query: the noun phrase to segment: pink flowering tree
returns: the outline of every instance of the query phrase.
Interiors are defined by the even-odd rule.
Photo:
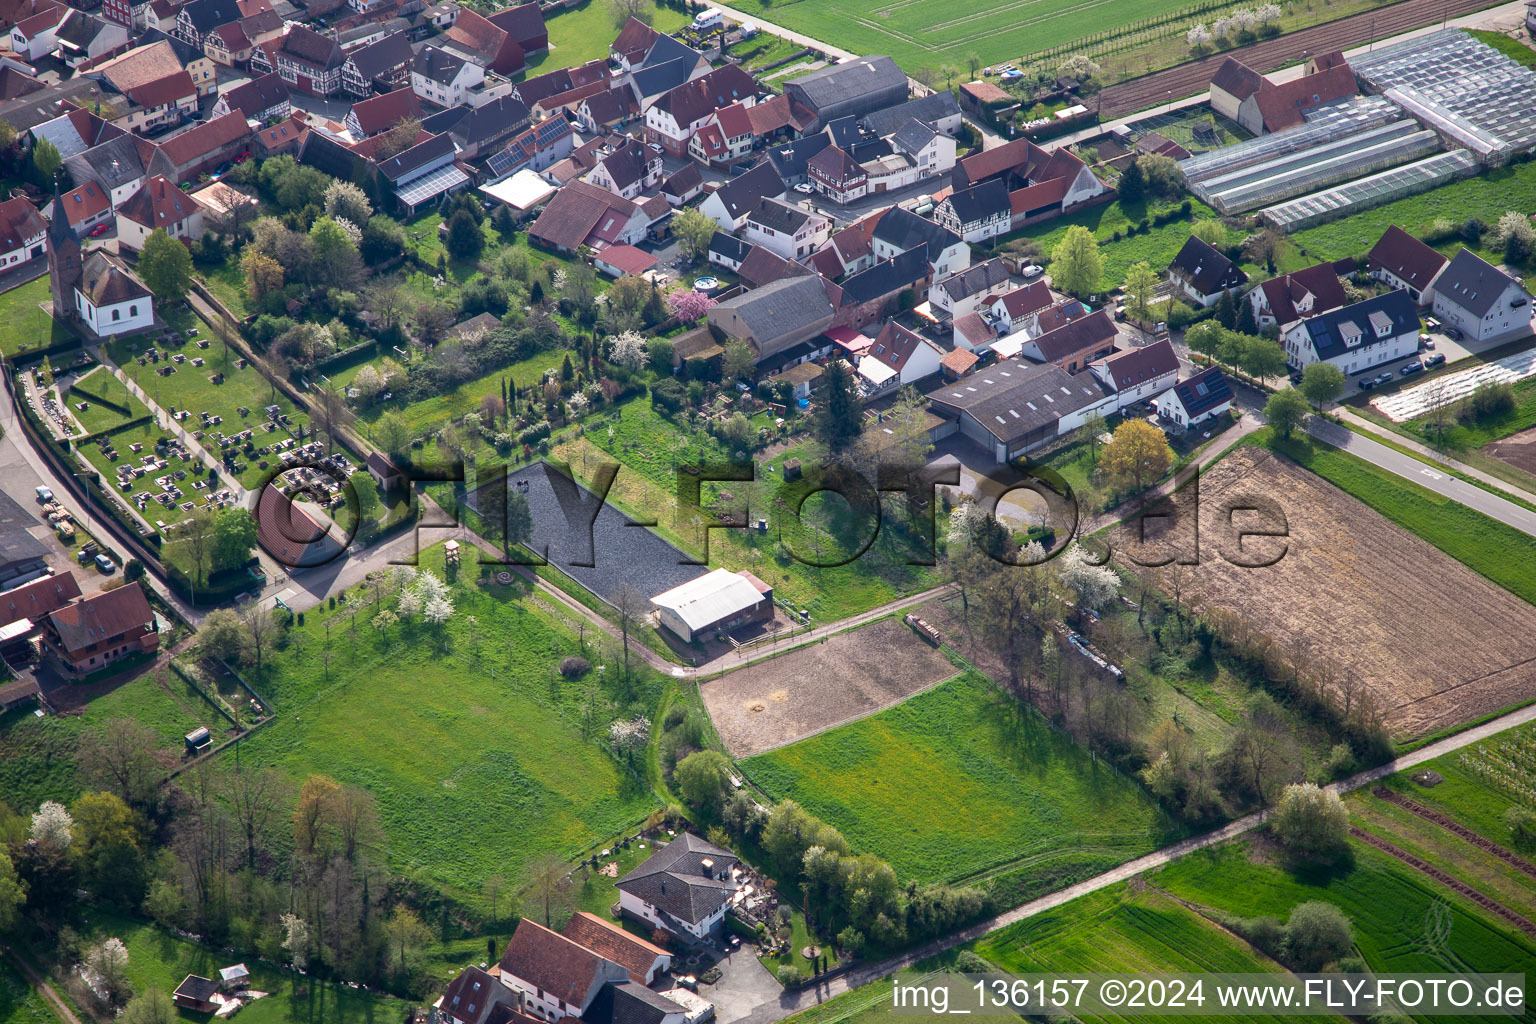
[[[690,289],[671,292],[667,297],[667,301],[674,315],[683,323],[693,323],[704,317],[708,310],[716,304],[715,300],[702,293]]]

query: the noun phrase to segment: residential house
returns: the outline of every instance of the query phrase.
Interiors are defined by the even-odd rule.
[[[403,88],[410,84],[410,74],[414,56],[407,33],[395,32],[377,41],[346,52],[342,70],[342,90],[350,95],[361,99]]]
[[[1367,273],[1369,277],[1406,292],[1420,305],[1432,305],[1434,282],[1449,262],[1447,258],[1426,244],[1395,225],[1390,225],[1368,254]]]
[[[642,112],[646,111],[663,95],[675,88],[709,73],[713,67],[703,55],[670,36],[662,35],[655,40],[641,64],[617,81],[619,86],[627,86],[635,98]]]
[[[236,0],[190,0],[178,10],[175,22],[169,32],[197,51],[202,51],[207,34],[220,26],[238,23],[245,15]]]
[[[1016,228],[1078,208],[1106,196],[1110,192],[1083,161],[1064,148],[1047,151],[1027,139],[1022,138],[956,161],[953,178],[954,188],[960,190],[994,179],[1002,179],[1008,191],[1011,226]]]
[[[933,216],[937,223],[962,237],[967,243],[977,243],[1006,234],[1011,230],[1011,209],[1008,191],[1003,181],[992,179],[974,186],[954,191],[935,206]]]
[[[112,206],[107,191],[93,181],[87,182],[64,194],[51,205],[49,217],[63,215],[77,234],[84,235],[98,225],[112,219]]]
[[[707,122],[716,111],[736,103],[749,107],[756,102],[758,91],[756,80],[738,66],[728,64],[697,78],[683,83],[664,94],[645,110],[646,140],[660,145],[674,156],[684,156],[693,134]]]
[[[287,84],[277,73],[270,73],[245,81],[222,92],[209,113],[211,119],[230,113],[238,113],[248,121],[263,123],[275,119],[286,119],[292,114],[291,93]]]
[[[929,300],[934,312],[953,320],[979,310],[988,296],[1001,292],[1008,286],[1011,277],[1006,265],[999,257],[969,267],[947,278],[938,279],[930,291]]]
[[[440,107],[449,108],[464,104],[470,100],[472,91],[479,89],[487,83],[486,69],[458,53],[428,45],[418,52],[411,68],[411,85],[418,97]],[[512,92],[510,82],[504,90],[498,90],[499,95],[508,95]]]
[[[839,117],[865,115],[905,102],[908,97],[908,77],[889,56],[865,56],[828,66],[785,82],[783,93],[793,103],[798,104],[815,116],[809,130],[819,130],[829,122]]]
[[[760,245],[784,259],[802,259],[826,243],[831,224],[828,217],[776,199],[763,198],[748,214],[741,228],[741,237],[749,243]]]
[[[599,134],[627,123],[637,117],[640,112],[639,103],[628,89],[616,88],[596,92],[582,99],[575,107],[576,119],[583,129],[593,134]]]
[[[889,260],[878,262],[868,269],[847,277],[837,284],[825,285],[836,307],[833,325],[859,328],[923,301],[926,296],[928,284],[926,255],[922,249],[915,249]]]
[[[606,247],[593,257],[593,264],[595,269],[615,279],[626,276],[640,277],[655,267],[659,261],[649,253],[630,245],[612,245]]]
[[[1115,400],[1090,373],[1074,377],[1054,363],[1036,364],[1012,360],[995,363],[927,393],[931,410],[954,425],[939,432],[939,439],[957,432],[984,447],[1000,465],[1079,428],[1092,415],[1109,409]]]
[[[222,1002],[216,999],[219,989],[218,981],[194,975],[187,975],[173,992],[173,1002],[177,1007],[197,1013],[213,1014],[222,1007]]]
[[[349,134],[357,141],[388,131],[408,119],[421,117],[422,109],[416,92],[410,88],[402,88],[391,92],[371,97],[352,104],[344,123]]]
[[[972,312],[954,320],[952,326],[952,338],[955,352],[980,353],[984,354],[991,351],[998,337],[998,328],[980,312]]]
[[[525,56],[531,56],[549,49],[548,32],[540,3],[531,2],[501,9],[489,16],[488,20],[508,34]]]
[[[1149,400],[1171,388],[1178,381],[1179,361],[1171,343],[1165,338],[1150,344],[1118,352],[1090,364],[1090,370],[1101,383],[1115,393],[1115,411],[1122,411],[1140,402]]]
[[[1024,342],[1021,347],[1022,356],[1035,361],[1055,364],[1073,375],[1097,360],[1104,359],[1113,353],[1117,332],[1114,321],[1107,310],[1102,308],[1085,316],[1077,316]]]
[[[746,109],[755,144],[768,144],[789,139],[815,119],[809,112],[795,107],[783,94],[759,101]]]
[[[763,198],[781,198],[785,193],[784,183],[770,164],[761,161],[746,172],[726,182],[704,200],[700,210],[713,219],[722,230],[734,232],[741,227],[749,213],[754,210]]]
[[[659,183],[663,175],[663,156],[659,147],[645,144],[633,139],[626,139],[616,147],[601,157],[586,177],[587,181],[627,199],[636,199],[642,191],[650,190]]]
[[[820,334],[833,325],[834,309],[823,280],[817,276],[795,276],[784,278],[721,301],[707,312],[708,323],[729,337],[749,344],[757,354],[760,363]]]
[[[1178,383],[1152,402],[1160,417],[1188,430],[1231,410],[1233,396],[1228,380],[1220,370],[1213,365]]]
[[[991,296],[986,308],[1000,336],[1017,332],[1032,335],[1040,333],[1037,327],[1037,318],[1040,313],[1053,305],[1055,300],[1046,284],[1038,280],[1024,286]]]
[[[1287,364],[1301,370],[1315,362],[1328,362],[1350,376],[1412,354],[1418,350],[1419,319],[1415,302],[1403,291],[1391,291],[1344,307],[1301,320],[1282,335]]]
[[[0,269],[7,269],[45,255],[45,239],[47,227],[37,210],[25,196],[17,196],[0,203]]]
[[[671,213],[671,208],[662,197],[654,196],[638,204],[586,182],[572,181],[557,192],[528,231],[532,239],[563,252],[574,252],[584,245],[599,250],[609,245],[633,245],[643,240],[652,224]]]
[[[601,988],[610,983],[629,983],[629,974],[625,968],[578,943],[527,918],[522,918],[508,943],[499,964],[499,980],[516,998],[518,1012],[544,1020],[558,1021],[566,1017],[579,1017],[588,1011]],[[673,889],[682,890],[684,886],[675,884]]]
[[[576,139],[572,124],[564,116],[555,116],[543,120],[524,131],[515,138],[502,150],[490,156],[486,164],[494,178],[501,179],[522,170],[542,171],[569,157],[572,153]],[[520,102],[513,98],[508,98],[513,102]]]
[[[68,677],[78,677],[91,674],[123,658],[142,652],[154,652],[158,647],[159,637],[155,617],[139,583],[133,582],[113,590],[95,593],[49,613],[43,625],[42,642],[46,656]],[[93,254],[89,263],[105,256],[98,251]]]
[[[258,46],[275,40],[280,41],[285,31],[285,22],[276,11],[268,8],[260,10],[243,18],[239,21],[220,26],[206,34],[203,46],[203,54],[216,63],[228,67],[242,66],[251,60]],[[264,70],[275,70],[275,63],[271,63]]]
[[[696,941],[719,933],[727,911],[743,895],[736,855],[685,831],[616,883],[620,896],[620,912],[624,916]]]
[[[1303,317],[1342,307],[1348,301],[1341,281],[1332,263],[1322,263],[1295,272],[1284,274],[1263,282],[1249,292],[1245,298],[1252,306],[1256,321],[1260,327],[1278,325],[1282,332]]]
[[[39,4],[35,12],[15,22],[10,29],[9,47],[15,54],[29,62],[35,62],[54,53],[58,49],[57,32],[72,9],[59,4]]]
[[[714,166],[728,166],[739,161],[752,151],[755,137],[749,112],[752,108],[737,102],[712,113],[688,143],[688,154],[697,161]]]
[[[142,134],[160,129],[197,114],[199,94],[197,86],[168,39],[162,39],[147,45],[140,46],[94,67],[88,74],[105,82],[131,100],[135,108],[113,121],[125,130]]]
[[[681,207],[701,192],[704,186],[703,176],[696,165],[689,163],[665,179],[660,185],[660,193],[673,207]]]
[[[303,25],[293,25],[275,51],[276,72],[288,83],[301,91],[322,97],[336,94],[342,90],[342,71],[346,57],[334,39],[322,35]]]
[[[40,624],[46,615],[66,605],[82,595],[78,582],[72,572],[64,571],[54,575],[47,575],[9,590],[0,595],[0,624],[9,625],[23,619],[31,620],[35,624]]]
[[[712,237],[707,250],[707,262],[737,272],[743,264],[751,250],[755,247],[734,235],[717,230]]]
[[[116,208],[118,246],[140,251],[151,232],[161,228],[173,238],[189,243],[201,236],[203,225],[203,210],[192,198],[163,176],[157,175],[146,180],[139,190]]]
[[[293,155],[297,157],[308,134],[307,122],[302,114],[294,113],[286,120],[270,126],[264,126],[255,132],[252,141],[252,152],[263,159],[278,155]]]
[[[31,141],[41,138],[47,138],[59,152],[61,158],[67,160],[101,143],[124,135],[123,130],[86,109],[65,105],[67,111],[30,128]],[[24,137],[17,141],[24,148],[31,148]]]
[[[654,28],[637,18],[630,17],[610,47],[610,58],[623,72],[628,73],[641,64],[659,34]]]
[[[103,189],[113,210],[137,190],[149,173],[148,166],[160,152],[157,148],[136,136],[124,134],[106,141],[65,160],[65,166],[73,180],[80,183],[93,182]],[[161,160],[157,167],[157,173],[173,170]]]
[[[388,184],[407,216],[413,215],[425,206],[439,202],[445,194],[468,186],[470,178],[454,164],[458,153],[450,135],[436,135],[418,143],[377,165],[379,174]]]
[[[514,990],[502,984],[497,977],[471,964],[452,980],[443,994],[433,1005],[437,1018],[450,1024],[521,1024],[535,1020],[516,1012],[517,996]]]
[[[862,115],[859,123],[877,137],[887,137],[897,133],[910,119],[922,122],[951,137],[957,133],[963,123],[963,115],[953,92],[945,90],[935,92]]]
[[[1273,132],[1303,124],[1307,112],[1318,106],[1337,102],[1358,95],[1359,89],[1353,72],[1340,54],[1336,59],[1327,61],[1328,67],[1310,71],[1285,83],[1275,84],[1234,57],[1227,57],[1213,77],[1210,87],[1210,100],[1213,110],[1233,120],[1255,135]]]
[[[522,71],[526,64],[525,53],[512,34],[472,9],[467,9],[460,13],[453,26],[433,43],[435,47],[457,54],[484,70],[504,76]]]
[[[859,358],[856,369],[859,377],[865,381],[871,393],[878,393],[915,383],[940,372],[940,365],[944,354],[934,343],[890,319]]]
[[[513,137],[529,129],[531,118],[528,108],[513,96],[506,95],[475,106],[449,108],[425,119],[423,128],[436,134],[449,133],[459,149],[461,160],[472,161],[499,151]],[[413,96],[412,90],[399,90]]]
[[[129,40],[129,30],[118,22],[73,10],[63,21],[55,34],[58,58],[69,68],[78,69],[81,65],[125,46]]]
[[[806,161],[806,176],[809,183],[817,192],[833,202],[845,205],[851,203],[867,194],[869,174],[864,167],[843,149],[835,145],[828,145]]]
[[[877,212],[853,222],[830,236],[827,243],[808,263],[830,280],[868,269],[881,259],[888,259],[925,243],[923,238],[909,237],[898,228],[887,236],[879,256],[876,255],[873,235],[880,221],[895,211],[888,210]],[[901,241],[912,243],[903,247]]]
[[[1198,237],[1191,235],[1168,268],[1168,280],[1185,298],[1205,308],[1215,304],[1223,294],[1240,292],[1248,279],[1248,275],[1224,255]]]
[[[251,139],[249,124],[240,112],[232,112],[202,122],[166,138],[157,145],[158,157],[152,161],[151,173],[161,173],[175,182],[195,180],[198,176],[232,160],[247,148]]]
[[[1445,325],[1459,329],[1469,341],[1488,343],[1531,334],[1532,309],[1531,296],[1518,279],[1493,266],[1468,249],[1462,248],[1435,280],[1433,288],[1433,311]]]

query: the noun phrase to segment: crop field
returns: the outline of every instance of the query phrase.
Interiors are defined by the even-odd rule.
[[[1372,693],[1388,727],[1397,735],[1412,736],[1460,724],[1528,697],[1536,674],[1536,610],[1420,537],[1427,537],[1460,554],[1457,543],[1512,564],[1514,553],[1496,546],[1476,530],[1492,520],[1464,521],[1466,509],[1390,478],[1378,479],[1330,450],[1317,449],[1311,466],[1320,477],[1266,450],[1244,446],[1214,464],[1202,475],[1200,498],[1200,564],[1193,569],[1190,593],[1197,603],[1240,615],[1259,633],[1283,644],[1288,657],[1299,648],[1308,671],[1331,670],[1335,683],[1348,679]],[[1274,499],[1288,522],[1288,536],[1283,542],[1247,541],[1271,554],[1284,544],[1284,556],[1265,568],[1237,567],[1219,553],[1231,541],[1226,508],[1254,498]],[[1423,614],[1437,608],[1433,630],[1424,629]],[[1391,522],[1372,507],[1398,511]],[[1488,630],[1488,622],[1501,622],[1505,628]]]
[[[1511,836],[1504,817],[1506,810],[1515,805],[1536,806],[1536,726],[1526,725],[1423,764],[1422,770],[1436,772],[1442,780],[1430,787],[1415,783],[1407,772],[1388,777],[1382,784],[1421,804],[1448,815],[1492,841],[1512,848]]]
[[[732,756],[746,757],[796,741],[859,716],[886,708],[956,673],[950,661],[897,619],[886,619],[735,672],[700,686],[703,700],[718,733]]]
[[[270,431],[263,428],[270,423],[263,409],[275,403],[288,415],[293,429],[307,424],[307,415],[295,412],[294,407],[254,365],[238,366],[235,354],[227,350],[207,324],[194,318],[188,324],[199,331],[195,337],[189,335],[180,343],[153,346],[159,355],[158,363],[147,358],[152,343],[146,339],[118,340],[106,346],[110,357],[143,390],[150,400],[168,415],[186,409],[190,414],[180,425],[193,434],[202,427],[201,414],[206,412],[223,420],[207,428],[205,447],[216,456],[220,451],[217,434],[233,435],[251,427],[258,448],[292,436],[289,427],[274,425]],[[244,486],[254,487],[266,476],[257,459],[250,460],[238,478]],[[222,383],[214,384],[210,378],[222,373]]]
[[[1351,842],[1352,862],[1337,870],[1295,875],[1269,863],[1273,852],[1249,842],[1240,842],[1189,855],[1145,877],[1149,884],[1196,905],[1244,917],[1268,915],[1284,920],[1295,905],[1312,899],[1335,903],[1353,923],[1356,950],[1372,970],[1383,973],[1527,971],[1536,954],[1536,944],[1436,882],[1364,844]]]
[[[1061,974],[1096,973],[1267,973],[1284,971],[1281,966],[1250,947],[1247,943],[1156,889],[1120,885],[1088,895],[990,934],[975,943],[974,950],[1004,972]],[[1326,1016],[1298,1017],[1247,1013],[1201,1016],[1205,1021],[1342,1020]],[[1141,1019],[1135,1016],[1097,1015],[1082,1017],[1086,1021],[1120,1022]]]
[[[793,799],[843,832],[853,847],[888,859],[901,875],[923,880],[959,879],[1015,861],[1033,871],[1050,873],[1057,858],[1096,855],[1101,869],[1161,846],[1174,832],[1139,785],[1118,774],[1033,715],[1016,716],[1011,703],[978,674],[967,674],[878,714],[743,762],[752,779],[776,799]]]
[[[279,708],[276,721],[243,743],[245,763],[269,763],[297,780],[316,772],[368,789],[375,797],[396,870],[456,894],[477,894],[485,877],[500,872],[516,878],[529,860],[545,851],[571,856],[650,813],[656,802],[642,779],[604,749],[609,720],[653,713],[660,684],[641,667],[627,685],[616,667],[567,681],[555,669],[562,656],[581,653],[570,621],[520,583],[507,586],[475,582],[471,548],[451,594],[456,614],[441,631],[410,619],[381,632],[373,626],[375,596],[366,587],[351,591],[333,612],[315,608],[254,685]],[[441,551],[422,556],[442,571]]]
[[[759,13],[773,22],[859,54],[889,54],[906,70],[950,64],[962,67],[971,53],[987,64],[1010,60],[1083,37],[1089,24],[1094,32],[1111,30],[1188,5],[1177,0],[1156,0],[1138,5],[1112,0],[985,0],[960,6],[940,0],[806,0],[768,5],[759,1],[737,3],[734,8],[748,14]]]

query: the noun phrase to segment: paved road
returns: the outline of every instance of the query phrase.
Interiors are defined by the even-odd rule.
[[[1523,500],[1536,504],[1536,494],[1504,480],[1465,464],[1413,439],[1397,434],[1392,434],[1377,424],[1360,416],[1348,407],[1340,407],[1336,410],[1345,421],[1363,430],[1389,437],[1393,443],[1419,453],[1459,473],[1479,480]]]
[[[777,1000],[763,1003],[739,1021],[749,1024],[768,1024],[908,967],[931,956],[1128,879],[1196,851],[1213,847],[1257,828],[1262,823],[1261,814],[1252,814],[1198,837],[1193,837],[1125,863],[1097,876],[1035,900],[896,957],[866,965],[823,984],[780,996]],[[1427,746],[1382,765],[1326,787],[1342,794],[1368,785],[1390,774],[1407,770],[1503,731],[1536,720],[1536,705],[1531,705]],[[724,1019],[721,1024],[738,1024]]]

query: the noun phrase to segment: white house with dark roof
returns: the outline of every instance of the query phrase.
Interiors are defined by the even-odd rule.
[[[944,435],[958,432],[983,446],[999,465],[1080,427],[1092,413],[1103,413],[1113,408],[1114,395],[1089,374],[1073,376],[1057,365],[1010,360],[999,362],[928,392],[931,411],[955,424]]]
[[[684,832],[615,884],[620,892],[620,909],[622,914],[651,926],[696,939],[702,939],[715,933],[722,927],[726,913],[744,893],[738,870],[739,859],[729,851],[713,845],[690,833]]]
[[[1185,428],[1191,428],[1231,410],[1233,396],[1228,381],[1222,372],[1215,367],[1209,367],[1179,383],[1152,401],[1159,416]]]
[[[1203,307],[1209,307],[1218,302],[1222,293],[1239,293],[1249,277],[1228,258],[1204,241],[1191,235],[1170,265],[1167,280],[1181,292],[1182,296]]]
[[[1007,290],[1010,275],[1006,265],[999,257],[967,268],[947,278],[937,281],[929,291],[929,301],[933,310],[953,320],[979,310],[988,296]]]
[[[700,205],[701,211],[715,221],[722,230],[732,233],[742,226],[747,216],[763,198],[780,198],[786,193],[784,183],[771,164],[760,162],[746,172],[724,183]]]
[[[941,280],[969,268],[971,259],[971,247],[955,232],[900,207],[894,207],[882,213],[869,236],[872,257],[876,260],[887,260],[922,245],[925,249],[931,276],[934,280]]]
[[[664,173],[662,149],[631,139],[627,140],[601,157],[584,179],[588,182],[630,200],[636,199],[643,191],[649,191],[660,182]]]
[[[108,336],[144,330],[154,325],[153,300],[150,291],[122,262],[100,249],[91,251],[83,266],[81,279],[75,290],[76,309],[83,322],[98,336]]]
[[[1419,305],[1428,305],[1432,303],[1434,282],[1449,262],[1443,255],[1395,225],[1390,225],[1368,254],[1367,273],[1371,278],[1385,283],[1394,288],[1406,291]]]
[[[1115,392],[1115,411],[1121,411],[1139,402],[1149,400],[1167,390],[1177,383],[1179,364],[1177,356],[1170,342],[1166,338],[1151,344],[1118,352],[1090,364],[1090,370],[1101,383]]]
[[[1454,257],[1435,280],[1433,288],[1433,311],[1444,323],[1461,331],[1470,341],[1495,342],[1531,333],[1532,309],[1531,295],[1522,286],[1519,280],[1498,269],[1464,247]]]
[[[1287,365],[1300,369],[1319,361],[1333,364],[1347,375],[1353,375],[1418,352],[1420,322],[1415,303],[1405,292],[1395,290],[1328,312],[1301,320],[1282,335]]]
[[[748,214],[740,230],[741,238],[750,243],[760,245],[784,259],[796,260],[804,258],[826,243],[831,225],[830,219],[822,215],[776,199],[764,198]]]
[[[978,243],[1007,233],[1011,228],[1011,205],[1005,181],[998,179],[992,179],[969,188],[956,190],[939,202],[933,213],[935,221],[961,236],[967,243]]]

